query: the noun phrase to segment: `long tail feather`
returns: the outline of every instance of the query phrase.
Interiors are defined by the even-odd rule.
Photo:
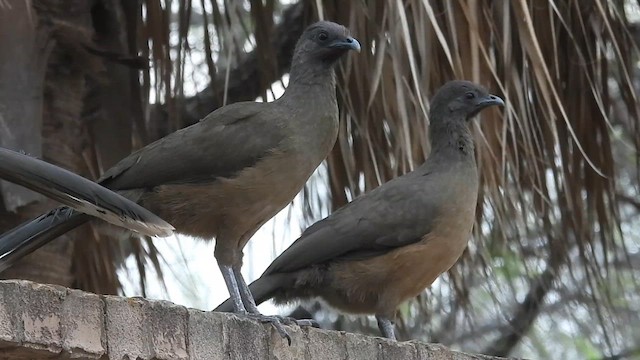
[[[91,217],[85,214],[77,212],[72,209],[65,207],[61,207],[28,222],[24,223],[0,236],[0,272],[11,266],[14,262],[46,244],[46,243],[88,221]]]
[[[150,236],[168,236],[173,233],[174,227],[143,207],[104,187],[85,178],[59,167],[40,160],[11,150],[0,148],[0,178],[28,188],[60,202],[78,211],[104,220],[112,224],[132,230]]]

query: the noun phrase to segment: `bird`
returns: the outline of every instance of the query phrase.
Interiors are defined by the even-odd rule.
[[[504,106],[504,101],[481,86],[468,81],[456,80],[448,82],[438,89],[430,102],[429,119],[429,133],[431,151],[425,162],[414,170],[390,181],[362,195],[325,218],[308,227],[297,240],[274,260],[259,278],[248,286],[258,304],[273,298],[276,305],[319,298],[338,310],[346,313],[375,315],[379,329],[384,337],[396,340],[394,323],[396,310],[401,303],[416,296],[432,284],[439,275],[451,268],[466,248],[473,227],[479,184],[470,120],[483,109],[492,106]],[[227,300],[213,310],[226,312],[232,309],[231,301]]]
[[[58,201],[77,211],[96,217],[115,225],[135,231],[147,236],[154,236],[165,237],[173,234],[174,227],[138,204],[92,181],[65,169],[25,154],[4,148],[0,148],[0,178],[25,187]]]
[[[235,312],[273,324],[281,335],[291,340],[279,319],[261,315],[241,273],[244,246],[262,225],[293,200],[313,172],[328,155],[337,138],[339,121],[334,68],[340,58],[352,50],[360,53],[361,45],[343,25],[327,21],[319,21],[306,28],[297,42],[292,57],[288,85],[281,97],[271,102],[240,102],[224,106],[214,111],[197,123],[170,134],[136,151],[105,172],[97,182],[138,203],[172,224],[177,232],[202,239],[215,239],[214,254],[233,302]],[[6,244],[16,244],[33,249],[89,220],[90,216],[74,211],[59,209],[19,226],[0,238],[0,270],[18,259]]]

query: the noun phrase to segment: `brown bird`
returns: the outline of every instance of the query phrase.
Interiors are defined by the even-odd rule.
[[[416,296],[456,262],[465,249],[473,227],[478,191],[478,179],[472,135],[468,126],[469,119],[486,107],[505,104],[499,97],[490,94],[483,88],[468,81],[452,81],[440,88],[431,101],[429,129],[432,151],[425,163],[413,171],[390,181],[349,203],[328,217],[310,226],[292,245],[273,261],[261,277],[249,286],[258,304],[272,298],[278,303],[285,303],[300,299],[319,297],[341,311],[359,314],[375,314],[380,330],[385,337],[395,339],[393,320],[398,306],[406,300]],[[228,311],[233,309],[228,299],[214,311]]]
[[[262,320],[272,322],[283,336],[288,336],[277,318],[260,316],[252,296],[241,274],[243,248],[259,228],[292,200],[318,165],[325,159],[335,142],[338,130],[338,108],[336,98],[334,64],[350,50],[360,51],[360,44],[345,27],[335,23],[323,21],[309,26],[296,44],[290,70],[289,84],[282,97],[270,103],[240,102],[219,108],[198,123],[175,132],[135,152],[107,171],[99,181],[101,185],[119,192],[170,222],[181,233],[204,239],[216,238],[215,255],[232,299],[235,313],[253,313]],[[16,247],[31,250],[89,220],[89,216],[74,211],[57,209],[0,237],[0,271],[25,253],[14,251]]]
[[[60,202],[78,211],[104,220],[112,224],[132,230],[148,236],[170,236],[175,228],[138,204],[96,183],[62,168],[30,156],[4,148],[0,148],[0,178],[28,188]]]

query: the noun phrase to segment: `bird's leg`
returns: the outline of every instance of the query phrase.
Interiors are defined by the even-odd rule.
[[[254,314],[258,315],[262,315],[259,311],[252,295],[249,288],[244,279],[239,268],[234,267],[234,274],[236,278],[236,281],[239,287],[243,302],[248,312]],[[279,322],[283,323],[287,325],[296,324],[299,326],[310,326],[319,328],[319,324],[315,320],[311,319],[297,319],[290,317],[273,315],[266,317],[273,318],[277,318]]]
[[[233,270],[231,266],[225,265],[219,263],[219,267],[220,269],[233,302],[234,309],[234,313],[247,314],[247,310],[243,304],[241,293]]]
[[[383,336],[390,339],[395,340],[396,340],[395,332],[395,328],[393,322],[387,317],[383,315],[376,315],[378,326]]]
[[[245,307],[250,313],[255,314],[260,314],[254,299],[247,284],[242,275],[239,267],[234,267],[233,272],[235,280],[238,285],[240,294]]]
[[[234,282],[238,285],[242,303],[244,304],[244,308],[248,310],[247,316],[264,323],[270,323],[282,337],[287,339],[288,344],[291,345],[291,338],[287,331],[285,330],[280,317],[276,316],[269,316],[261,314],[258,309],[252,294],[241,273],[240,267],[233,267]]]

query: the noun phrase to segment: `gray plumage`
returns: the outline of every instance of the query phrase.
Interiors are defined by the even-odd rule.
[[[430,114],[430,132],[432,151],[426,162],[413,171],[390,181],[363,195],[307,229],[292,245],[273,261],[261,277],[249,286],[258,304],[273,297],[277,304],[295,300],[319,297],[345,312],[377,314],[381,331],[385,336],[394,338],[391,321],[399,304],[422,291],[442,273],[450,268],[464,251],[473,226],[478,190],[478,180],[472,136],[467,123],[470,118],[489,105],[505,105],[500,98],[489,94],[481,87],[467,81],[452,81],[443,86],[432,99]],[[215,311],[230,311],[230,301],[225,301]]]
[[[286,136],[286,129],[274,126],[274,122],[278,122],[282,119],[273,119],[263,115],[264,104],[253,102],[240,102],[223,107],[213,112],[196,124],[177,131],[131,154],[104,173],[99,182],[113,188],[121,190],[144,188],[152,188],[159,185],[209,183],[219,178],[233,178],[243,169],[253,166],[272,151],[276,150]],[[152,177],[145,174],[155,174]]]
[[[166,222],[139,205],[108,189],[85,178],[57,166],[21,153],[0,147],[0,178],[21,185],[62,203],[78,211],[104,220],[112,224],[133,230],[149,236],[167,236],[172,234],[174,228]]]
[[[331,22],[321,21],[307,28],[297,43],[293,56],[288,87],[282,97],[270,103],[242,102],[219,108],[196,124],[173,133],[135,152],[106,172],[100,180],[101,184],[122,194],[171,222],[177,232],[205,239],[216,239],[215,255],[235,304],[237,312],[258,312],[240,272],[243,246],[260,227],[293,199],[318,165],[325,159],[335,142],[338,130],[338,112],[333,65],[350,50],[360,51],[360,45],[343,26]],[[24,255],[26,251],[15,252],[14,248],[33,249],[90,218],[61,209],[20,226],[0,238],[0,270]]]

